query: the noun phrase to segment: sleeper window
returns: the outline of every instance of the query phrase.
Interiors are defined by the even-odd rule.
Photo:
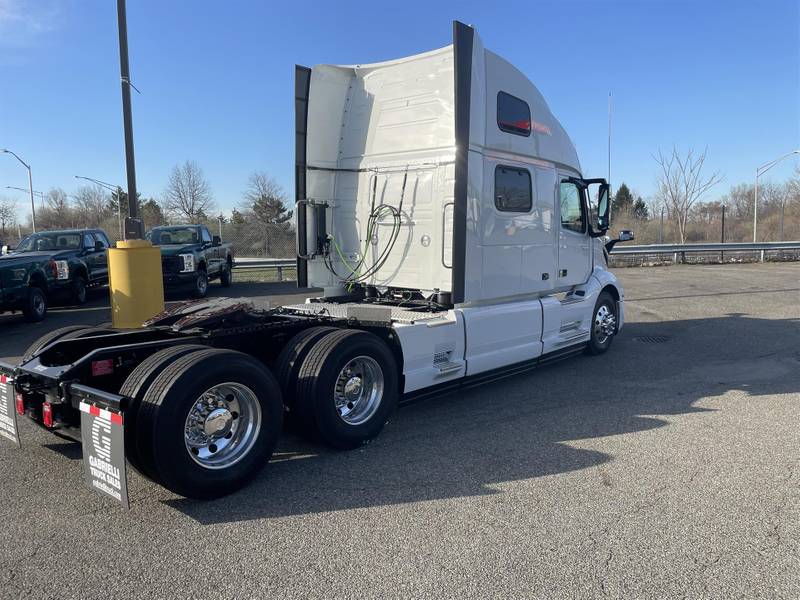
[[[497,166],[495,170],[495,205],[498,210],[510,212],[530,212],[532,205],[531,178],[529,170],[503,166]]]
[[[531,129],[531,118],[530,109],[527,103],[523,100],[502,91],[497,94],[497,119],[498,127],[503,131],[518,135],[529,136]]]
[[[580,233],[585,233],[585,222],[584,213],[581,200],[581,191],[574,183],[568,182],[562,182],[560,185],[560,203],[561,221],[562,227]]]

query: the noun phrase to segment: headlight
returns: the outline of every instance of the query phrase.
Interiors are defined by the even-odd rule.
[[[194,254],[182,254],[178,255],[183,259],[183,267],[181,272],[194,272],[195,268]]]
[[[69,279],[69,270],[68,261],[62,260],[59,261],[55,261],[57,272],[57,279],[62,280]]]

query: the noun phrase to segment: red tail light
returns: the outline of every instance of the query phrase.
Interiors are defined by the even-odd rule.
[[[42,405],[42,412],[43,422],[45,426],[49,428],[53,427],[53,416],[52,407],[49,402],[44,402]]]
[[[16,410],[19,415],[24,415],[25,413],[24,396],[20,393],[16,393]]]

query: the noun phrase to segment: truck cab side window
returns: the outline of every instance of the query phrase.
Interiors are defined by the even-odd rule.
[[[510,212],[530,212],[532,205],[531,176],[529,170],[498,165],[495,170],[495,206],[499,211]]]
[[[500,130],[510,133],[523,136],[529,136],[531,131],[531,115],[529,105],[523,100],[502,91],[497,94],[497,123]]]
[[[560,183],[560,202],[561,224],[563,228],[580,233],[585,233],[586,229],[586,220],[582,200],[582,192],[575,183],[565,181]]]
[[[212,242],[212,238],[208,230],[204,227],[202,227],[201,230],[201,234],[203,243],[210,243]]]
[[[93,250],[95,246],[95,240],[94,236],[90,233],[85,233],[83,239],[83,248],[87,250]]]
[[[104,233],[100,232],[94,232],[94,235],[96,240],[101,242],[106,249],[110,247],[110,243],[108,239]]]

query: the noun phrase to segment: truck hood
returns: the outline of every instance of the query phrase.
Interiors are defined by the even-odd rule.
[[[37,252],[13,253],[0,256],[0,267],[7,267],[20,264],[43,261],[48,259],[54,254],[46,251],[39,251]]]
[[[162,245],[158,246],[161,252],[162,256],[171,256],[188,253],[192,253],[200,249],[202,247],[197,244],[170,244],[168,245]]]

